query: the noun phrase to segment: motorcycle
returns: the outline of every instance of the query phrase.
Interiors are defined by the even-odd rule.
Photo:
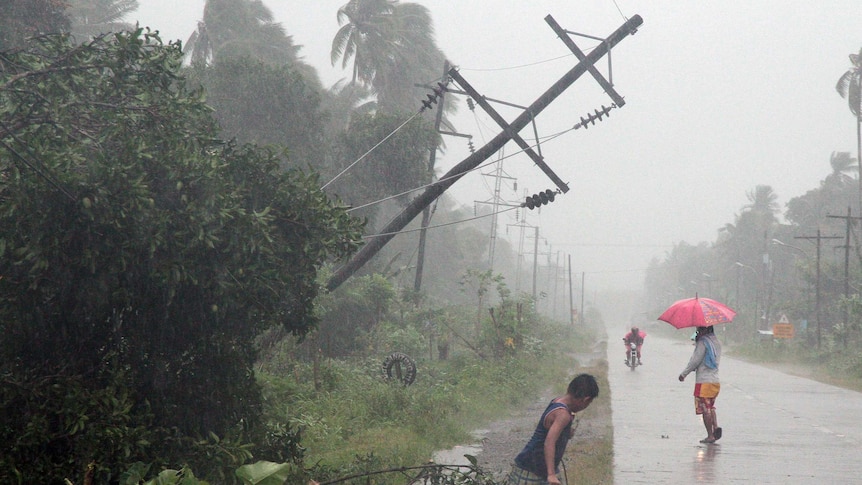
[[[639,365],[639,360],[637,354],[637,344],[634,342],[629,342],[628,356],[626,361],[626,365],[629,366],[632,371]]]

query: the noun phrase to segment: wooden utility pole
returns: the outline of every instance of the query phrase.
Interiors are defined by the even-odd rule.
[[[576,65],[546,91],[500,133],[482,147],[452,168],[437,182],[430,186],[421,194],[415,198],[383,228],[380,235],[373,238],[355,254],[353,258],[335,272],[325,286],[331,291],[337,288],[383,248],[390,240],[420,213],[458,180],[504,146],[517,133],[535,118],[614,46],[636,31],[643,21],[639,15],[635,15],[600,43]],[[451,77],[461,77],[454,68],[449,71]]]
[[[582,272],[581,283],[581,308],[579,314],[579,320],[584,321],[585,317],[585,303],[584,299],[585,291],[585,272]]]
[[[537,306],[537,284],[538,262],[538,249],[539,231],[539,227],[536,225],[534,233],[534,247],[533,262],[532,285],[532,296],[534,307]]]
[[[847,216],[839,216],[827,215],[827,217],[832,218],[844,219],[846,224],[845,239],[845,244],[839,247],[844,249],[844,294],[845,302],[843,306],[843,324],[846,330],[849,320],[849,268],[850,240],[850,230],[852,225],[855,221],[862,220],[862,217],[855,217],[851,216],[851,207],[847,206]],[[846,346],[846,339],[844,339],[845,344]]]
[[[816,334],[816,338],[817,348],[820,349],[821,345],[821,265],[821,241],[825,239],[840,239],[840,236],[822,236],[819,227],[816,236],[804,236],[794,237],[797,239],[816,240],[816,279],[815,302]]]
[[[421,288],[423,273],[427,228],[430,222],[430,204],[424,207],[418,246],[417,253],[417,260],[414,284],[414,291],[418,293]],[[438,102],[438,106],[435,117],[434,129],[435,133],[439,132],[444,110],[445,95],[445,91],[440,96]],[[429,171],[433,177],[438,147],[438,142],[435,136],[435,140],[430,148],[429,161]],[[450,68],[448,61],[444,62],[443,76],[444,80]]]
[[[574,301],[572,271],[571,255],[568,255],[568,271],[569,293],[569,312],[570,322],[573,326],[575,324],[574,309]]]

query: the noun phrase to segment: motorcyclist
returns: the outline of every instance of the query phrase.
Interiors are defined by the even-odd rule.
[[[641,351],[646,335],[647,334],[638,328],[639,327],[634,326],[629,333],[624,336],[623,339],[626,349],[626,363],[629,364],[629,346],[633,341],[637,347],[637,353],[638,365],[642,365],[641,356]]]

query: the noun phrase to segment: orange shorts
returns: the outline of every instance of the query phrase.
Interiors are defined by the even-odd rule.
[[[715,408],[715,401],[720,391],[720,383],[695,383],[694,393],[695,409],[697,416]]]

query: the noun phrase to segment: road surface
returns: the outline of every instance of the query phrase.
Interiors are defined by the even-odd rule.
[[[693,397],[694,373],[681,383],[677,377],[687,363],[693,349],[691,341],[675,341],[650,335],[646,339],[642,355],[644,364],[633,371],[624,365],[624,347],[621,339],[626,329],[619,329],[619,338],[613,339],[613,329],[609,329],[609,378],[611,387],[614,431],[614,476],[616,484],[650,483],[687,484],[700,483],[807,484],[862,483],[862,394],[754,365],[723,355],[720,370],[722,388],[716,406],[719,425],[723,428],[723,438],[712,446],[698,443],[706,434],[701,419],[694,414]]]

